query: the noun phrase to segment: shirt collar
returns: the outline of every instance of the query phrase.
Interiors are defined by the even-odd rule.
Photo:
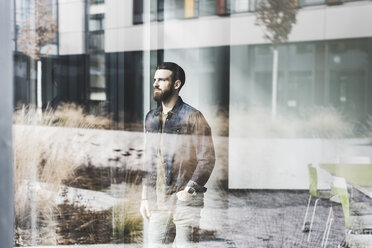
[[[178,98],[175,104],[172,109],[168,113],[168,115],[172,115],[178,113],[183,103],[183,101],[181,97],[179,95]],[[155,111],[155,116],[159,116],[161,114],[162,110],[162,104],[159,104],[159,105]]]

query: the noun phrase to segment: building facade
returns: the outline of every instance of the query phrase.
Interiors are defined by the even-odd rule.
[[[232,111],[238,107],[246,109],[261,108],[271,108],[272,46],[263,37],[262,28],[254,24],[259,0],[135,0],[131,1],[113,0],[48,0],[54,17],[58,23],[58,33],[51,53],[42,59],[42,100],[44,108],[49,105],[55,106],[62,102],[73,102],[85,106],[88,110],[103,114],[111,114],[114,129],[139,130],[145,113],[157,104],[151,99],[152,78],[156,64],[162,61],[175,61],[185,68],[187,79],[181,95],[194,106],[206,111],[212,106],[229,119],[230,128],[226,129],[223,134],[234,132],[234,125],[239,125],[240,117]],[[320,0],[298,0],[297,20],[287,42],[279,46],[278,90],[278,113],[301,116],[309,109],[316,106],[333,108],[362,128],[372,114],[372,30],[369,24],[372,20],[372,1]],[[37,94],[35,63],[17,48],[17,37],[20,24],[32,11],[32,0],[14,0],[15,21],[15,104],[36,104]]]

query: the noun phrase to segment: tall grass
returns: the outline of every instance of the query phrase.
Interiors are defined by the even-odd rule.
[[[79,131],[68,128],[53,128],[51,127],[92,128],[108,129],[110,123],[109,119],[86,114],[81,107],[69,104],[65,104],[54,110],[49,108],[41,114],[29,107],[21,107],[14,114],[14,145],[15,231],[15,242],[17,246],[34,245],[54,245],[74,242],[83,243],[106,241],[121,242],[142,242],[142,219],[139,213],[141,187],[139,183],[142,177],[142,172],[133,168],[127,169],[124,165],[139,162],[143,150],[131,148],[127,151],[116,149],[117,157],[109,158],[102,167],[90,166],[93,150],[107,145],[105,139],[95,139],[97,132]],[[87,189],[105,191],[109,185],[96,189],[90,186],[108,179],[108,184],[118,184],[126,182],[125,191],[120,197],[125,197],[124,205],[116,206],[112,208],[98,212],[75,206],[73,202],[70,202],[56,206],[54,200],[61,185],[74,181],[73,187],[81,187],[84,182],[88,185]],[[87,229],[99,227],[105,229],[105,233],[95,230],[84,231],[87,223]],[[77,234],[73,227],[78,224],[82,228]],[[101,215],[113,217],[101,221]],[[46,183],[48,188],[37,186],[41,183]],[[32,228],[36,229],[35,233],[29,232]],[[113,178],[120,175],[124,178]],[[77,239],[70,239],[73,235]],[[72,216],[77,221],[71,220]],[[108,226],[110,230],[103,228]]]
[[[143,238],[143,220],[141,216],[137,214],[132,214],[129,205],[125,204],[126,205],[117,205],[112,208],[113,239],[117,243],[141,243]],[[138,208],[137,211],[138,213]]]
[[[303,134],[302,135],[306,137],[317,138],[348,138],[353,136],[355,129],[354,122],[349,119],[339,111],[334,108],[330,107],[314,107],[301,115],[305,117],[299,120],[299,124],[301,127],[299,130],[299,135]]]
[[[14,122],[13,135],[14,173],[15,207],[15,237],[19,240],[15,240],[17,245],[30,245],[35,243],[45,245],[49,244],[54,245],[56,241],[55,234],[55,216],[56,206],[54,206],[54,198],[62,182],[68,178],[72,177],[74,170],[78,165],[76,158],[80,151],[74,149],[75,140],[78,136],[65,135],[66,133],[50,128],[52,126],[82,128],[109,128],[110,121],[106,118],[98,117],[84,113],[82,107],[71,104],[63,104],[54,110],[49,108],[41,114],[31,107],[24,106],[15,111],[13,118]],[[49,186],[48,191],[39,192],[40,190],[31,182],[39,182],[48,183]],[[26,233],[25,229],[37,229],[37,237],[33,234]],[[36,128],[35,125],[43,125]]]
[[[354,136],[354,123],[346,118],[341,112],[331,107],[312,107],[305,111],[296,114],[287,112],[287,113],[280,112],[275,118],[271,118],[271,110],[266,108],[255,108],[247,109],[241,106],[230,106],[229,118],[224,117],[226,114],[210,111],[215,114],[210,117],[211,126],[216,126],[225,131],[218,131],[221,133],[229,133],[230,136],[235,136],[249,138],[347,138]],[[230,129],[227,131],[223,129],[228,128]]]
[[[44,110],[42,114],[37,113],[37,110],[31,106],[22,106],[18,107],[13,116],[13,120],[15,124],[32,125],[58,126],[65,127],[84,128],[91,129],[89,128],[102,129],[110,129],[110,119],[106,117],[97,116],[85,113],[83,107],[70,103],[63,103],[55,109],[49,107]]]
[[[367,135],[365,136],[369,137],[371,145],[372,143],[372,116],[369,116],[368,121],[367,119],[366,132]]]

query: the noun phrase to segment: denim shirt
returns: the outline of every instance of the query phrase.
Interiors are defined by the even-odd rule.
[[[157,156],[160,143],[160,135],[163,135],[163,139],[162,154],[165,165],[166,189],[166,194],[170,195],[183,189],[187,186],[194,187],[197,192],[205,192],[206,188],[204,186],[208,180],[214,167],[215,161],[215,152],[210,127],[201,112],[182,101],[181,97],[178,97],[175,105],[168,115],[164,125],[163,133],[161,133],[162,125],[162,107],[161,105],[156,109],[151,110],[147,115],[145,121],[145,156],[144,169],[146,173],[144,180],[145,184],[150,187],[155,187],[156,184],[157,172],[156,168],[158,160]]]

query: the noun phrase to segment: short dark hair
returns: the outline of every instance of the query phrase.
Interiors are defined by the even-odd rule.
[[[181,82],[180,90],[182,88],[185,83],[185,73],[183,69],[177,64],[172,62],[163,62],[157,66],[156,69],[156,70],[161,69],[166,69],[172,71],[172,81],[173,83],[178,80],[182,81]]]

